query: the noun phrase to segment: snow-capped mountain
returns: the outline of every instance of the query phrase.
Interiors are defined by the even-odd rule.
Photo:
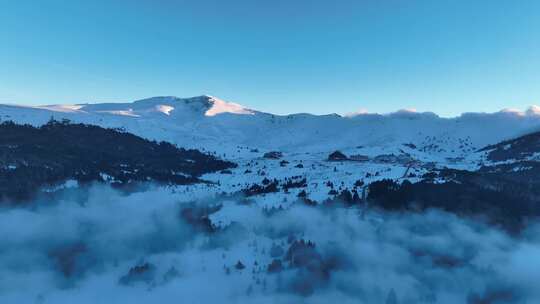
[[[33,106],[0,105],[0,119],[35,125],[45,124],[51,117],[107,127],[120,128],[146,138],[169,141],[184,147],[195,147],[225,152],[240,146],[270,150],[281,150],[289,152],[325,152],[338,149],[364,154],[398,153],[403,144],[415,144],[420,158],[426,152],[432,157],[461,157],[476,149],[540,129],[540,113],[533,107],[524,112],[505,110],[495,113],[466,113],[454,118],[443,118],[431,113],[418,113],[404,110],[384,115],[364,113],[344,116],[334,114],[328,115],[294,114],[281,116],[250,109],[209,96],[199,96],[190,98],[164,97],[155,97],[127,103],[115,103]]]
[[[225,177],[221,174],[209,174],[206,178],[219,184],[213,192],[234,192],[270,177],[288,183],[285,179],[295,176],[306,178],[306,190],[312,200],[321,201],[328,198],[330,189],[324,184],[330,181],[342,183],[343,188],[354,188],[358,180],[366,185],[385,178],[415,181],[422,180],[421,176],[435,169],[455,169],[476,170],[490,162],[488,152],[484,148],[540,129],[540,113],[535,106],[526,111],[506,110],[494,113],[466,113],[454,118],[442,118],[433,113],[419,113],[407,110],[386,114],[361,113],[347,116],[330,115],[294,114],[284,116],[261,112],[205,95],[191,98],[157,97],[140,100],[129,103],[114,103],[32,106],[0,105],[0,120],[39,126],[53,119],[120,129],[151,140],[166,141],[184,148],[193,148],[212,153],[224,159],[233,161],[239,165]],[[288,192],[265,195],[261,200],[273,204],[292,195]],[[335,162],[327,162],[333,151],[339,151]],[[275,200],[274,195],[283,196]]]

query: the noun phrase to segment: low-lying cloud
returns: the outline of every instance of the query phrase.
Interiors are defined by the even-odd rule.
[[[180,202],[173,193],[161,188],[124,196],[106,187],[97,187],[91,190],[88,200],[82,203],[66,199],[50,205],[36,203],[27,208],[8,208],[0,210],[0,231],[4,232],[0,246],[0,303],[146,303],[159,301],[165,303],[331,303],[533,303],[540,300],[540,290],[535,286],[540,280],[540,227],[532,225],[518,236],[510,236],[501,230],[439,211],[421,213],[391,213],[353,208],[320,208],[297,205],[285,210],[266,211],[253,204],[247,205],[215,198],[197,202]]]

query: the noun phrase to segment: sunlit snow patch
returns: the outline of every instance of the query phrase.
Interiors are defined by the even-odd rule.
[[[170,115],[171,113],[174,109],[174,107],[167,105],[156,105],[156,111],[160,112],[166,115]]]
[[[43,109],[55,112],[69,113],[73,113],[78,112],[83,108],[83,105],[48,105],[44,106],[38,106],[32,107],[38,109]]]
[[[115,115],[133,117],[140,117],[140,115],[134,113],[132,109],[127,109],[129,110],[119,110],[101,111],[96,111],[96,113],[102,113]]]
[[[214,97],[209,96],[212,106],[205,112],[205,116],[214,116],[223,113],[227,113],[240,114],[251,115],[256,114],[251,110],[247,109],[242,106],[238,104],[224,101]]]

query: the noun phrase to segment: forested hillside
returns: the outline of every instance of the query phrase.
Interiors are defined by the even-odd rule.
[[[122,131],[81,124],[72,124],[67,120],[60,122],[52,120],[39,128],[28,125],[20,125],[10,122],[0,123],[0,200],[24,200],[30,198],[43,187],[51,187],[72,179],[78,183],[101,182],[109,182],[116,186],[126,185],[131,183],[151,181],[172,184],[186,184],[199,182],[198,177],[205,173],[216,171],[236,166],[234,164],[196,150],[186,150],[166,142],[150,141]]]

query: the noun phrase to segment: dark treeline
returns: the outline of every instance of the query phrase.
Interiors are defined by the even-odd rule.
[[[507,230],[517,232],[524,226],[529,218],[538,217],[540,213],[540,203],[536,189],[524,185],[516,181],[502,180],[500,175],[483,174],[479,172],[453,171],[455,179],[444,183],[435,183],[429,180],[413,183],[406,181],[400,183],[387,179],[371,183],[369,187],[368,201],[373,204],[386,210],[401,211],[421,211],[432,208],[440,209],[460,215],[485,218],[489,223],[498,225]]]
[[[517,138],[501,142],[501,143],[490,145],[480,150],[481,151],[488,151],[488,159],[492,161],[503,161],[513,159],[522,160],[540,151],[540,132],[535,132]]]
[[[40,127],[34,127],[30,125],[20,125],[10,122],[0,123],[0,200],[20,201],[29,199],[44,186],[53,186],[67,180],[72,179],[82,183],[109,181],[115,186],[150,181],[174,184],[186,184],[199,182],[198,177],[204,173],[213,172],[236,166],[235,164],[195,150],[187,150],[166,142],[150,141],[126,132],[82,124],[73,124],[68,121],[52,121]]]

